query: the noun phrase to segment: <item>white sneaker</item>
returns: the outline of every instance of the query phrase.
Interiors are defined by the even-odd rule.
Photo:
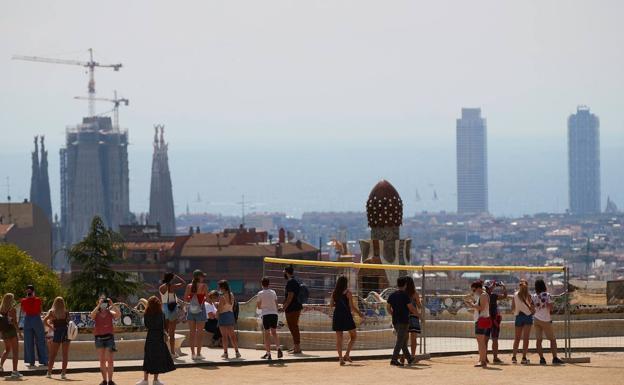
[[[195,357],[197,361],[198,360],[203,360],[206,358],[200,354],[199,354]]]
[[[63,380],[66,380],[67,378],[66,374],[64,373],[62,373],[60,377],[62,381]]]
[[[222,359],[228,359],[229,357],[228,358],[228,353],[226,352],[224,352],[221,356]]]
[[[236,350],[235,355],[237,359],[240,358],[241,358],[241,354],[237,351]]]
[[[153,383],[153,385],[164,385],[164,383],[158,380],[154,380]]]
[[[135,383],[137,384],[134,385],[149,385],[148,381],[146,380],[142,380]]]
[[[46,374],[46,378],[50,379],[51,377],[52,379],[52,376],[50,372],[47,372]]]

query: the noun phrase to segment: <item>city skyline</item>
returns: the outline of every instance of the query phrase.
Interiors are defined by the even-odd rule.
[[[46,145],[54,155],[63,143],[64,127],[85,116],[86,104],[72,99],[85,93],[86,76],[79,68],[12,61],[10,55],[19,54],[85,60],[90,46],[101,63],[124,63],[119,72],[101,71],[96,74],[98,97],[111,97],[114,89],[133,102],[119,112],[122,126],[129,129],[131,209],[136,212],[148,212],[152,125],[159,121],[169,126],[170,160],[176,212],[184,212],[187,202],[192,211],[238,213],[240,196],[244,193],[259,211],[283,211],[296,215],[312,210],[364,210],[360,203],[370,185],[381,178],[391,180],[404,198],[407,214],[425,210],[455,210],[454,120],[460,106],[480,106],[488,116],[489,210],[493,215],[518,215],[546,211],[563,212],[568,206],[566,118],[580,104],[588,104],[601,117],[602,202],[608,194],[621,207],[624,201],[624,184],[620,168],[624,151],[624,119],[621,102],[624,33],[617,17],[624,9],[620,2],[605,2],[599,8],[580,1],[510,4],[481,0],[470,4],[442,1],[434,4],[403,1],[383,6],[371,1],[289,5],[279,1],[216,5],[210,2],[192,3],[173,11],[164,2],[94,5],[71,2],[40,2],[36,12],[21,4],[4,7],[0,17],[0,32],[14,38],[1,41],[0,80],[4,86],[0,93],[0,129],[5,136],[0,149],[2,195],[6,195],[6,176],[10,177],[14,201],[28,197],[29,159],[25,148],[35,134],[46,135]],[[49,157],[53,212],[59,213],[59,157]],[[110,105],[97,104],[97,114],[108,112]],[[45,15],[51,13],[58,16],[53,26]],[[376,155],[386,160],[381,165],[374,162]],[[95,19],[83,16],[95,13],[101,16]],[[115,20],[117,28],[111,29],[109,20]]]

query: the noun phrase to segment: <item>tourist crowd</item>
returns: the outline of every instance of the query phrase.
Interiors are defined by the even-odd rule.
[[[212,345],[221,345],[223,349],[222,359],[230,359],[229,347],[234,348],[234,358],[241,358],[236,331],[239,310],[238,303],[227,280],[218,281],[218,290],[210,290],[204,280],[206,276],[201,270],[195,270],[190,284],[174,273],[165,273],[157,295],[149,297],[144,313],[144,323],[147,333],[145,341],[143,370],[145,376],[136,385],[147,385],[149,375],[153,375],[153,385],[162,385],[158,375],[175,370],[174,360],[180,355],[176,349],[175,332],[179,321],[187,322],[189,330],[189,344],[192,361],[202,361],[203,335],[207,332],[212,335]],[[51,378],[57,354],[61,349],[62,363],[60,378],[66,380],[70,343],[78,335],[78,329],[71,319],[63,297],[57,297],[48,311],[42,313],[42,300],[36,296],[34,285],[28,285],[20,302],[24,326],[21,331],[18,323],[17,304],[13,293],[5,293],[0,304],[0,330],[5,347],[0,365],[3,372],[6,359],[11,355],[12,370],[5,379],[18,381],[23,375],[18,371],[19,339],[23,339],[25,365],[35,368],[35,362],[47,367],[47,377]],[[293,342],[289,354],[302,354],[299,318],[309,295],[308,288],[296,277],[292,265],[284,269],[285,297],[281,305],[268,277],[261,280],[262,289],[257,293],[257,309],[261,317],[265,351],[262,359],[273,360],[273,345],[278,359],[283,358],[278,332],[278,314],[283,311]],[[544,336],[549,340],[553,364],[563,364],[557,355],[557,346],[552,324],[553,297],[548,292],[543,279],[535,280],[535,293],[531,294],[526,280],[521,280],[512,300],[515,334],[511,362],[517,364],[517,351],[522,340],[522,353],[521,364],[530,364],[527,356],[531,327],[535,327],[536,345],[541,365],[546,365],[542,345]],[[412,365],[417,358],[417,343],[424,311],[420,296],[411,277],[398,277],[396,290],[388,297],[386,305],[391,318],[396,340],[390,364],[394,366]],[[476,281],[471,284],[472,295],[465,298],[466,305],[473,310],[475,334],[479,353],[479,361],[475,366],[486,367],[490,362],[487,355],[489,339],[492,341],[492,362],[500,365],[498,342],[502,319],[497,302],[507,298],[507,289],[503,283],[492,281]],[[357,338],[355,314],[361,323],[367,320],[354,301],[347,277],[338,276],[329,303],[333,309],[332,329],[336,334],[336,349],[340,366],[352,362],[351,351]],[[90,314],[95,326],[93,331],[95,347],[98,355],[102,380],[101,385],[113,385],[115,343],[114,321],[121,317],[121,309],[103,294]],[[350,337],[343,353],[345,331]],[[184,288],[183,298],[179,299],[176,293]]]

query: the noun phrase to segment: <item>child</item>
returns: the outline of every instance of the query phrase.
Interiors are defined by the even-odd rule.
[[[498,343],[502,318],[498,308],[497,300],[502,300],[507,298],[507,290],[505,286],[502,282],[490,281],[485,281],[485,288],[490,300],[490,315],[492,322],[492,326],[489,335],[486,335],[486,347],[489,339],[492,339],[492,345],[493,363],[498,364],[504,363],[498,357]],[[502,287],[502,295],[494,292],[496,287]]]

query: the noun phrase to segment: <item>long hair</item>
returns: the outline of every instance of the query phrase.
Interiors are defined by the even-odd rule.
[[[530,300],[530,295],[527,282],[525,280],[521,280],[520,283],[518,291],[518,295],[520,299],[526,303]]]
[[[335,304],[336,303],[337,303],[340,296],[344,293],[348,286],[348,280],[346,276],[342,275],[340,275],[337,280],[332,294],[332,298]]]
[[[55,298],[55,299],[49,312],[53,314],[55,319],[62,319],[66,318],[66,306],[65,302],[63,298],[59,296]]]
[[[0,313],[5,314],[9,312],[13,307],[14,299],[14,294],[10,293],[6,293],[3,297],[1,302],[0,305]]]
[[[161,302],[159,298],[155,296],[152,296],[148,298],[146,310],[145,309],[144,315],[151,315],[162,314],[162,309]]]
[[[405,291],[407,295],[408,295],[410,299],[416,294],[416,289],[414,281],[412,277],[406,277],[406,287]]]
[[[191,293],[197,293],[197,289],[199,281],[199,276],[195,277],[195,275],[192,280],[191,289]]]

